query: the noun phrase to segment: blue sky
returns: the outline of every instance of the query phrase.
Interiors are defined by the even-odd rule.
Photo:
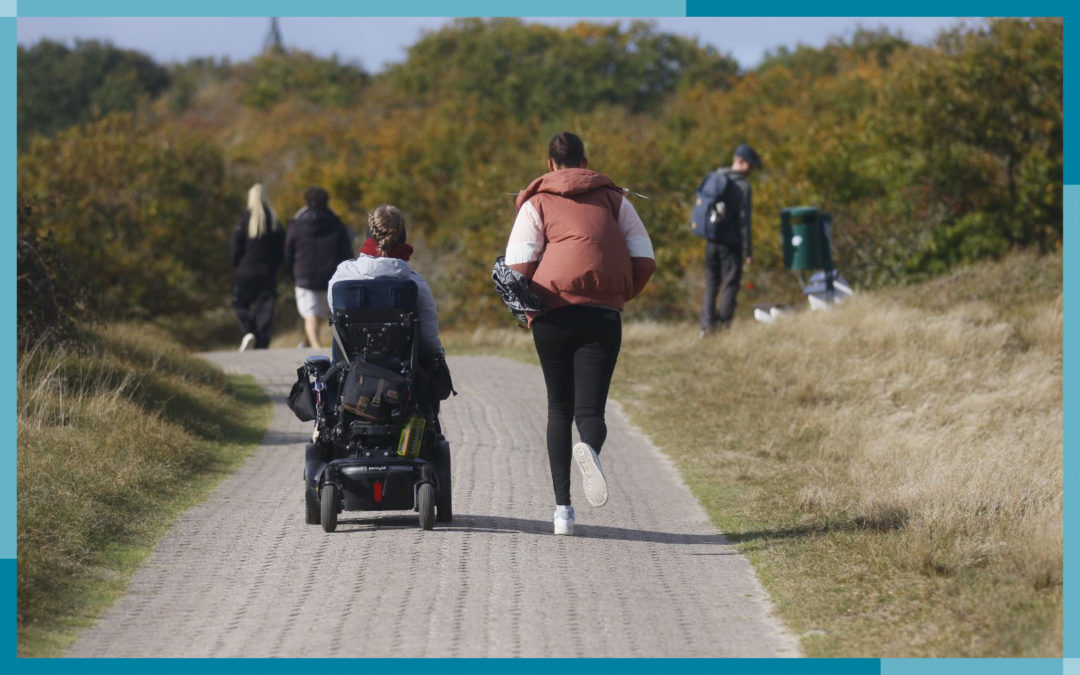
[[[184,61],[192,57],[227,56],[236,61],[246,60],[260,51],[270,22],[265,18],[118,18],[114,17],[50,18],[19,17],[17,28],[17,43],[27,47],[45,37],[69,43],[76,39],[108,40],[114,45],[146,52],[160,62]],[[849,35],[859,26],[874,28],[883,25],[902,31],[907,38],[917,42],[930,42],[940,29],[954,26],[963,19],[952,17],[829,17],[693,18],[669,17],[654,19],[661,30],[694,38],[734,57],[744,68],[754,67],[766,51],[801,43],[820,47],[832,37]],[[407,48],[428,30],[436,30],[450,20],[443,18],[324,18],[284,17],[279,20],[286,45],[325,56],[336,54],[345,61],[358,63],[370,71],[378,71],[386,63],[404,60]],[[581,19],[577,18],[524,19],[558,25],[569,25]],[[595,18],[589,20],[608,24],[620,19]]]

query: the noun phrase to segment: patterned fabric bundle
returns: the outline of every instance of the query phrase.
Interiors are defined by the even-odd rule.
[[[529,280],[508,266],[505,262],[505,256],[499,256],[495,261],[492,271],[492,278],[496,290],[509,310],[521,324],[527,324],[526,312],[541,313],[546,309],[543,304],[531,289]]]

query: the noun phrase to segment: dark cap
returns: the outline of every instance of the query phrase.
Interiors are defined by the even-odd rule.
[[[743,159],[755,168],[761,168],[762,164],[761,159],[753,148],[747,144],[741,144],[735,150],[734,155]]]

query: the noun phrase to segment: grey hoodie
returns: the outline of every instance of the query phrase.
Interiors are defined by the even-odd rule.
[[[444,351],[439,335],[438,315],[432,293],[424,278],[417,272],[410,268],[407,261],[389,257],[374,257],[362,253],[357,258],[341,262],[328,283],[328,304],[333,296],[332,286],[339,281],[384,278],[410,279],[417,285],[417,308],[420,324],[420,352],[425,355],[430,355]]]

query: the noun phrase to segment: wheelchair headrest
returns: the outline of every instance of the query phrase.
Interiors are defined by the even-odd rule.
[[[339,281],[331,287],[331,303],[334,310],[347,309],[399,309],[411,311],[417,308],[417,286],[411,279],[387,278],[372,279]]]

